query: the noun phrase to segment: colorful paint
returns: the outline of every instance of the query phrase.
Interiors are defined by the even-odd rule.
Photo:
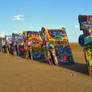
[[[80,34],[79,41],[80,46],[83,46],[85,48],[83,49],[86,62],[86,63],[88,67],[89,76],[90,75],[92,75],[92,16],[88,15],[79,15],[78,19],[79,17],[80,29],[81,31],[82,29],[83,33],[81,36]]]
[[[43,42],[44,55],[46,60],[50,65],[53,64],[57,65],[57,64],[61,65],[62,64],[66,64],[64,63],[70,64],[68,63],[73,64],[74,63],[72,55],[71,49],[69,45],[68,39],[65,31],[65,28],[59,29],[48,29],[42,28],[41,33],[41,35]]]

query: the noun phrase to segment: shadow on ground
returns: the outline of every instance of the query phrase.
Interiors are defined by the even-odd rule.
[[[86,64],[76,63],[72,64],[67,64],[59,65],[59,67],[62,67],[76,72],[83,74],[88,75],[88,70],[86,69],[88,69]],[[41,58],[37,59],[33,59],[36,61],[40,63],[44,63],[47,64],[47,63],[44,58],[39,59]],[[20,57],[23,58],[25,57]],[[31,60],[30,57],[29,59]],[[48,65],[49,65],[49,64],[48,63]]]
[[[69,65],[71,64],[67,65],[62,65],[58,66],[61,67],[69,69],[73,71],[78,72],[83,74],[88,75],[88,70],[86,69],[88,69],[86,64],[74,63],[76,64]]]
[[[67,64],[59,65],[59,67],[62,67],[76,72],[83,74],[88,75],[88,68],[86,64],[76,63],[72,64]],[[43,60],[45,59],[40,59],[35,61],[42,63],[46,63],[47,62]]]

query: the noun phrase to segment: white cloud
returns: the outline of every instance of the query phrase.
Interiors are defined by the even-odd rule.
[[[79,28],[79,25],[77,25],[73,26],[77,29]]]
[[[5,32],[0,32],[0,37],[5,37]]]
[[[24,15],[18,14],[20,15],[13,16],[13,20],[17,21],[24,20]]]

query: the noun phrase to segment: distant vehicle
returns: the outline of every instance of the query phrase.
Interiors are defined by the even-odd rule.
[[[0,52],[2,52],[2,38],[0,38]]]
[[[6,47],[6,53],[10,53],[13,54],[13,42],[12,44],[13,40],[11,35],[8,35],[4,38],[6,38],[6,45],[5,43]]]
[[[19,34],[18,37],[15,42],[16,42],[17,55],[20,56],[24,57],[25,53],[24,48],[24,43],[23,34]]]
[[[29,58],[34,59],[41,58],[42,54],[43,56],[41,45],[42,47],[42,40],[40,36],[39,32],[29,31],[25,31],[23,32],[24,36],[24,46],[26,54],[26,58],[31,57]]]
[[[6,53],[7,52],[6,49],[6,38],[2,38],[2,52]]]
[[[18,49],[19,51],[18,47],[19,47],[18,41],[19,37],[19,34],[15,33],[12,33],[12,37],[13,41],[12,40],[13,48],[13,54],[14,56],[19,55]]]
[[[43,45],[44,55],[47,62],[51,65],[53,64],[56,65],[67,64],[65,63],[69,64],[73,64],[75,62],[73,60],[71,48],[70,48],[67,36],[65,30],[65,28],[59,29],[45,29],[44,26],[41,30],[41,36],[43,41]]]

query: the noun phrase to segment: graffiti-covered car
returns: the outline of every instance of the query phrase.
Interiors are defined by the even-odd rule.
[[[81,46],[85,46],[89,44],[92,44],[92,16],[84,15],[79,15],[78,19],[79,19],[80,26],[80,30],[84,31],[83,32],[83,33],[84,34],[80,35],[79,39],[79,43]]]
[[[25,46],[24,44],[26,55],[26,57],[31,57],[29,58],[34,59],[41,58],[41,57],[43,54],[42,47],[41,49],[42,44],[42,40],[40,36],[39,32],[29,31],[25,31],[23,32],[24,36],[24,42]]]
[[[19,34],[15,33],[12,33],[12,37],[13,41],[12,40],[13,48],[13,55],[15,56],[19,54],[18,51],[19,44],[18,40],[19,38]],[[18,46],[18,47],[17,48],[17,46]]]
[[[44,26],[41,30],[41,36],[43,41],[43,45],[44,55],[47,62],[51,65],[52,64],[56,64],[57,66],[57,64],[61,65],[62,64],[69,63],[73,64],[75,62],[73,60],[71,48],[70,48],[67,36],[65,30],[65,28],[59,29],[45,29]]]
[[[0,38],[0,52],[2,52],[2,38]]]
[[[13,40],[11,35],[8,35],[4,38],[6,38],[6,42],[5,46],[6,44],[6,49],[7,53],[9,53],[13,54]]]
[[[24,43],[23,34],[19,34],[18,38],[16,40],[17,54],[19,56],[25,57],[24,56],[24,52],[25,54],[24,47]]]
[[[6,38],[2,38],[2,52],[6,53],[7,52],[6,49]]]
[[[80,26],[80,30],[84,31],[83,32],[83,33],[81,36],[80,34],[79,41],[80,46],[83,46],[85,48],[83,49],[86,62],[86,63],[88,67],[89,76],[90,75],[92,75],[92,15],[79,15],[78,18]]]

